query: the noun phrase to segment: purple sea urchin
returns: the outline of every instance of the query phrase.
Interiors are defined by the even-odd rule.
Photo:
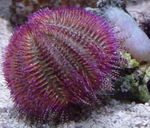
[[[67,109],[71,104],[78,105],[91,105],[95,103],[98,95],[104,92],[112,90],[112,81],[116,78],[118,70],[122,61],[120,54],[120,46],[113,32],[111,25],[103,18],[81,9],[73,8],[64,8],[56,10],[50,10],[46,8],[35,13],[29,17],[28,23],[27,23],[16,30],[11,39],[6,51],[4,66],[4,74],[12,95],[13,99],[18,110],[27,115],[40,120],[49,120],[56,117],[60,117],[63,112],[67,113]]]

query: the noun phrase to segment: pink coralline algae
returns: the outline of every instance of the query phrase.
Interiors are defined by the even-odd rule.
[[[33,117],[34,119],[48,121],[57,117],[61,118],[68,113],[68,108],[73,105],[77,105],[81,106],[84,105],[90,106],[96,103],[98,95],[102,95],[108,91],[112,91],[113,85],[112,87],[113,82],[118,76],[118,70],[124,62],[120,54],[120,47],[110,24],[102,17],[78,8],[65,8],[50,10],[46,8],[35,13],[29,16],[27,23],[16,29],[6,50],[4,66],[4,74],[17,110],[27,116]]]

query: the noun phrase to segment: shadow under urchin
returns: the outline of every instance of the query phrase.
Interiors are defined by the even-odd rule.
[[[69,119],[75,120],[75,116],[82,113],[84,109],[96,104],[99,99],[97,96],[101,96],[107,92],[112,91],[113,87],[112,83],[119,76],[118,71],[124,63],[124,59],[121,58],[120,52],[121,48],[110,23],[101,16],[97,16],[92,13],[79,8],[63,8],[51,10],[47,8],[37,11],[29,16],[27,24],[21,26],[15,30],[6,51],[3,71],[15,105],[15,107],[20,114],[36,122],[47,122],[51,121],[58,122],[65,121]]]

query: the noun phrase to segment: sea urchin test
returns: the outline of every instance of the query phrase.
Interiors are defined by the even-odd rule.
[[[112,91],[112,81],[116,78],[119,67],[124,62],[120,54],[120,48],[111,26],[104,18],[78,8],[66,8],[50,10],[47,8],[30,15],[27,23],[16,29],[6,50],[4,66],[4,74],[13,99],[16,107],[19,112],[23,113],[27,116],[30,116],[39,120],[49,120],[57,117],[61,117],[61,114],[67,113],[67,108],[72,106],[69,104],[80,105],[89,105],[94,104],[97,100],[97,95],[107,91]]]

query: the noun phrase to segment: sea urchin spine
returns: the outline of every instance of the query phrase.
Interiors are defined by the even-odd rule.
[[[71,104],[87,105],[95,103],[97,94],[112,90],[112,81],[117,75],[117,71],[122,61],[120,54],[120,46],[114,34],[111,26],[104,18],[78,8],[65,8],[54,10],[50,10],[47,8],[30,15],[27,23],[16,30],[13,35],[7,48],[5,57],[4,68],[4,72],[6,80],[11,91],[11,94],[18,110],[24,113],[28,116],[32,116],[41,120],[47,120],[51,119],[53,114],[56,116],[60,116],[59,114],[67,111],[68,106]]]

